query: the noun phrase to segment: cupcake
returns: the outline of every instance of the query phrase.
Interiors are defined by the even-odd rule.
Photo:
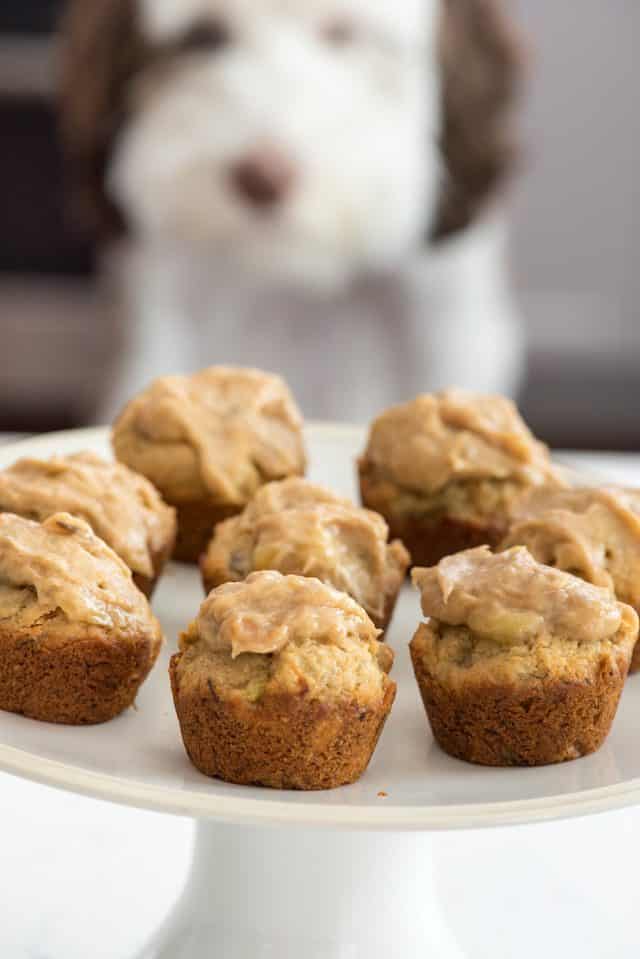
[[[207,592],[223,583],[243,580],[253,571],[271,569],[287,574],[311,576],[347,593],[361,605],[377,627],[383,630],[388,626],[409,562],[408,553],[398,540],[388,544],[388,528],[383,518],[374,512],[357,507],[350,501],[304,479],[290,478],[261,488],[240,515],[219,524],[201,564],[204,585]]]
[[[510,400],[499,396],[482,396],[458,390],[450,390],[435,394],[427,394],[383,412],[372,424],[366,449],[358,464],[362,503],[383,515],[389,526],[391,536],[402,539],[416,565],[432,565],[446,555],[481,544],[496,545],[504,535],[514,506],[533,485],[564,485],[550,462],[547,448],[533,437]]]
[[[524,545],[537,561],[572,573],[593,584],[613,591],[619,600],[640,610],[640,491],[603,487],[604,488],[546,489],[536,490],[524,500],[519,509],[519,517],[514,520],[500,548],[506,549],[516,545]],[[640,643],[634,652],[630,672],[640,670]]]
[[[448,754],[471,762],[498,766],[547,764],[579,758],[598,749],[610,731],[638,633],[638,616],[631,606],[619,603],[611,593],[560,570],[537,563],[524,547],[516,547],[495,555],[485,546],[447,557],[434,568],[413,570],[413,580],[422,593],[422,609],[428,620],[419,626],[410,645],[416,678],[435,739]]]
[[[202,773],[235,783],[304,790],[332,788],[358,780],[369,763],[395,695],[395,684],[387,676],[393,660],[392,650],[377,638],[378,632],[362,608],[348,596],[314,579],[265,571],[251,574],[243,583],[227,583],[212,591],[200,608],[199,614],[181,638],[181,651],[171,659],[170,673],[175,705],[185,747],[192,762]]]
[[[92,724],[111,719],[133,703],[138,690],[156,660],[163,639],[158,623],[151,613],[147,600],[134,584],[129,568],[82,520],[64,512],[48,517],[42,524],[8,513],[0,514],[0,709],[55,723]]]
[[[134,582],[145,595],[150,596],[173,549],[176,531],[175,512],[163,500],[150,482],[123,465],[106,461],[91,452],[80,453],[44,460],[24,458],[0,472],[0,512],[9,512],[41,522],[57,512],[66,512],[84,519],[98,536],[117,553],[133,573]]]
[[[205,548],[217,523],[241,511],[260,486],[270,481],[304,473],[305,461],[301,416],[285,383],[280,377],[252,369],[212,367],[190,376],[172,376],[159,379],[127,405],[113,427],[113,445],[118,459],[150,480],[177,512],[178,530],[174,557],[187,562],[196,562]]]

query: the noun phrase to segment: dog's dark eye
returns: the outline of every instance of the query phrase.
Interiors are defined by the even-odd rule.
[[[321,33],[324,40],[330,46],[341,49],[351,45],[357,40],[357,29],[355,24],[350,20],[346,18],[336,18],[322,25]]]
[[[189,53],[208,52],[215,52],[228,46],[232,40],[232,35],[229,27],[223,20],[214,19],[199,21],[193,24],[185,33],[181,39],[179,46],[181,52]]]

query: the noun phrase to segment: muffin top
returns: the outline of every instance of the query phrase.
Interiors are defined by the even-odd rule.
[[[121,464],[108,462],[89,451],[43,460],[28,458],[21,459],[0,473],[0,510],[17,514],[40,521],[58,512],[68,512],[87,521],[95,533],[109,545],[135,573],[153,576],[153,556],[162,551],[175,534],[175,511],[165,504],[156,490],[148,480]]]
[[[534,438],[511,401],[505,397],[476,394],[457,389],[450,389],[434,394],[421,394],[412,401],[386,409],[372,424],[367,447],[361,462],[362,467],[375,469],[399,486],[429,494],[436,493],[452,481],[478,479],[512,479],[525,484],[558,482],[546,447]]]
[[[173,503],[204,498],[229,505],[244,504],[261,484],[305,471],[305,460],[301,416],[288,388],[280,377],[253,369],[225,367],[211,367],[190,376],[171,376],[157,379],[143,392],[129,402],[114,425],[113,442],[117,458],[147,476]]]
[[[0,618],[5,628],[19,628],[41,625],[56,616],[71,624],[114,628],[129,634],[152,631],[159,634],[159,626],[151,613],[147,600],[133,583],[131,571],[119,557],[96,535],[85,521],[66,513],[56,513],[40,523],[5,512],[0,517]]]
[[[409,561],[408,553],[399,541],[388,545],[388,526],[379,514],[357,507],[350,501],[304,479],[291,478],[283,481],[268,484],[259,490],[241,514],[218,525],[202,565],[204,576],[216,580],[241,580],[254,570],[269,569],[315,577],[349,594],[374,618],[384,615],[387,594],[392,585],[397,588]]]
[[[519,514],[502,544],[502,548],[523,544],[538,561],[569,571],[593,584],[613,590],[619,599],[636,607],[640,606],[640,491],[604,487],[600,488],[544,489],[533,491],[520,503]]]
[[[447,557],[434,568],[413,570],[413,582],[421,591],[423,614],[449,626],[466,626],[475,635],[509,647],[530,640],[567,640],[589,643],[605,640],[615,635],[620,628],[625,610],[638,620],[632,610],[617,601],[609,591],[592,585],[563,571],[537,563],[525,547],[516,547],[494,555],[486,545]]]
[[[233,682],[246,676],[254,680],[259,674],[270,692],[306,693],[318,698],[354,696],[361,702],[380,695],[393,660],[392,650],[377,639],[378,631],[362,608],[349,596],[313,578],[281,574],[275,571],[254,572],[243,582],[225,584],[212,591],[201,606],[198,616],[181,638],[181,648],[185,654],[179,664],[182,669],[198,664]]]

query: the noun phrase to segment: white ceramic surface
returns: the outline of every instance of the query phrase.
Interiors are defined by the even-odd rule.
[[[165,576],[153,604],[165,628],[167,641],[164,653],[140,694],[136,709],[103,726],[80,728],[52,726],[5,713],[0,714],[0,768],[34,780],[128,804],[230,823],[291,823],[367,829],[443,829],[527,822],[589,813],[640,802],[640,751],[637,747],[637,721],[640,714],[640,677],[630,679],[610,738],[598,754],[570,763],[536,769],[491,769],[472,766],[446,756],[434,745],[408,664],[407,643],[420,617],[417,596],[406,587],[388,637],[398,654],[394,674],[399,686],[398,698],[370,768],[358,784],[325,793],[299,793],[233,786],[204,778],[190,765],[182,748],[167,679],[166,665],[178,633],[195,613],[202,596],[196,571],[176,565]],[[363,432],[356,428],[313,425],[307,428],[312,478],[347,494],[354,494],[354,459],[363,444]],[[106,430],[89,430],[41,437],[0,450],[0,467],[23,455],[43,455],[89,448],[106,454],[108,447]],[[634,482],[635,464],[622,459],[612,479]],[[572,462],[603,471],[599,457],[580,457]]]

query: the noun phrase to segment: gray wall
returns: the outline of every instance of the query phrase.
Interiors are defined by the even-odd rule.
[[[552,362],[592,363],[597,358],[601,375],[606,363],[634,370],[640,359],[640,325],[637,321],[640,299],[640,187],[638,183],[640,148],[640,56],[640,1],[628,0],[517,0],[516,6],[533,45],[529,93],[523,120],[526,148],[525,169],[514,195],[514,269],[527,319],[534,354],[549,354]]]

